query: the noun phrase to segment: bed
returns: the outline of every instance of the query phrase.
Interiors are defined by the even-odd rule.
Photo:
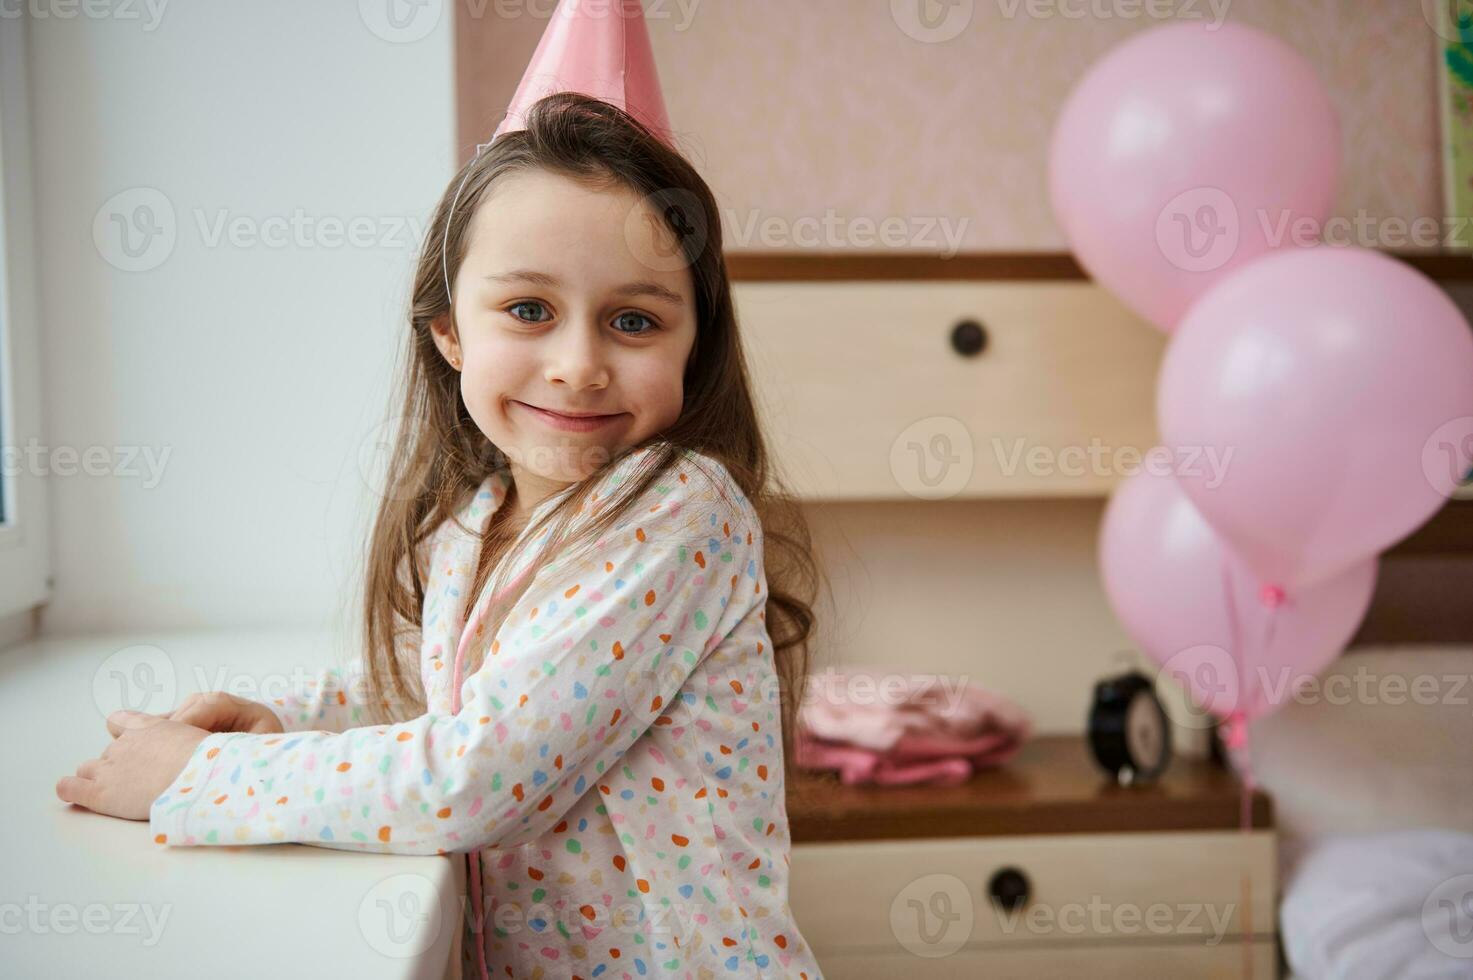
[[[1352,646],[1301,698],[1255,724],[1250,742],[1255,779],[1273,795],[1279,835],[1279,928],[1286,975],[1295,980],[1473,978],[1473,759],[1473,643],[1419,642]]]

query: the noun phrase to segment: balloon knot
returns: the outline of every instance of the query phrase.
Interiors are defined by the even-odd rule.
[[[1260,600],[1265,607],[1272,609],[1281,605],[1285,599],[1285,591],[1281,586],[1270,584],[1263,586],[1260,592]]]
[[[1224,744],[1227,748],[1236,750],[1244,744],[1247,736],[1246,727],[1246,714],[1242,711],[1234,711],[1225,718],[1222,726],[1223,730],[1222,735]]]

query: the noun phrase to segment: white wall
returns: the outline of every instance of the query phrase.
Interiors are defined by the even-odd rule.
[[[234,625],[332,625],[351,612],[371,494],[359,462],[361,446],[389,411],[388,388],[405,320],[408,280],[423,223],[453,171],[452,11],[431,0],[404,33],[369,28],[392,0],[326,3],[279,0],[166,2],[157,22],[141,2],[109,6],[140,19],[57,17],[80,8],[52,2],[30,28],[46,445],[94,452],[96,475],[60,472],[67,459],[50,457],[55,591],[41,630],[49,634],[123,628]],[[140,253],[147,270],[129,271],[112,215],[127,217],[163,196],[174,217],[155,211],[165,233]],[[290,219],[301,209],[306,244],[266,245],[271,217]],[[367,246],[334,242],[324,219],[368,221]],[[243,220],[255,241],[207,240],[219,216]],[[163,462],[156,485],[145,458]]]

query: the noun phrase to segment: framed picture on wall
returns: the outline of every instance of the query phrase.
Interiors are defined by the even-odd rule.
[[[1473,252],[1473,233],[1469,229],[1473,222],[1473,10],[1465,9],[1463,4],[1453,4],[1447,12],[1448,20],[1435,33],[1439,49],[1438,65],[1442,150],[1444,209],[1447,222],[1444,245],[1448,251]]]

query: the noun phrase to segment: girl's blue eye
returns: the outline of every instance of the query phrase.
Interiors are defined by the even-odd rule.
[[[655,328],[654,322],[649,317],[637,312],[629,311],[619,315],[616,319],[615,323],[617,324],[627,318],[634,318],[647,324],[649,329],[636,331],[619,331],[638,335],[649,332]]]
[[[625,311],[614,320],[617,331],[632,336],[642,336],[658,328],[651,318],[644,314],[633,311]],[[520,301],[507,307],[507,312],[520,321],[526,323],[539,323],[551,317],[526,318],[515,311],[521,308],[535,308],[547,313],[547,307],[539,301]],[[618,325],[622,323],[627,325],[632,317],[634,330],[626,330]],[[645,326],[640,328],[641,320]]]
[[[513,312],[517,309],[523,307],[536,307],[545,311],[546,307],[542,303],[535,301],[521,301],[508,308],[508,312],[511,312],[514,317],[525,322],[541,322],[541,318],[534,320],[527,320]]]

